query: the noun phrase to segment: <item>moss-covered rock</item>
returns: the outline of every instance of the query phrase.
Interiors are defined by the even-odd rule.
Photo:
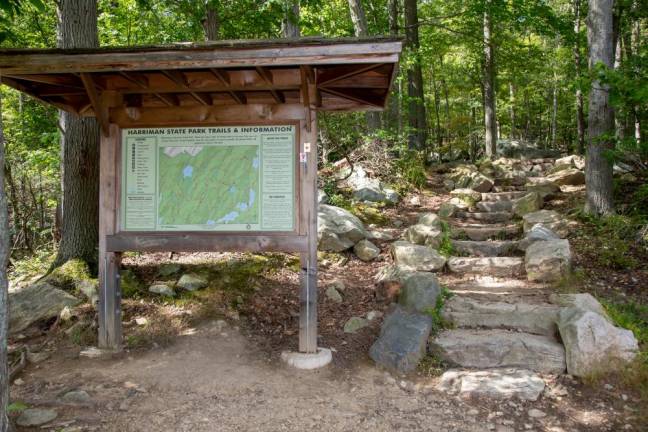
[[[76,283],[80,281],[91,280],[93,279],[87,263],[79,259],[74,259],[68,261],[59,267],[55,268],[46,278],[47,282],[59,288],[71,291],[76,288]]]

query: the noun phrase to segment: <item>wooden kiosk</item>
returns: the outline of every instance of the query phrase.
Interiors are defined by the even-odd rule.
[[[162,46],[68,50],[54,49],[34,49],[0,50],[0,76],[3,83],[57,108],[83,116],[96,117],[101,127],[99,241],[99,346],[106,349],[120,350],[122,342],[119,272],[122,251],[269,251],[300,252],[301,262],[299,352],[317,352],[317,111],[383,110],[401,51],[399,38],[368,38],[334,39],[304,38],[299,39],[260,41],[230,41]],[[218,158],[227,158],[229,150],[240,152],[237,162],[252,156],[253,173],[263,171],[256,183],[245,183],[251,176],[240,176],[245,188],[250,188],[250,202],[237,203],[238,208],[215,220],[188,220],[209,210],[194,188],[184,197],[180,186],[189,176],[200,181],[192,184],[208,189],[207,199],[227,201],[228,197],[204,181],[205,177],[193,177],[194,168],[189,166],[177,180],[166,178],[166,158],[192,156],[203,149]],[[169,207],[162,181],[180,202]],[[178,210],[193,199],[198,201],[188,214]],[[216,149],[208,146],[216,142],[226,147]],[[228,147],[248,142],[249,148]]]

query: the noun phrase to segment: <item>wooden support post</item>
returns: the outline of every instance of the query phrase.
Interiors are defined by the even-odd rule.
[[[100,147],[99,240],[99,337],[99,347],[103,349],[120,350],[122,343],[121,300],[121,293],[119,279],[119,269],[122,254],[114,252],[106,252],[106,237],[115,233],[117,229],[117,214],[118,184],[117,169],[120,159],[120,130],[118,126],[110,123],[107,136],[101,136]]]
[[[318,331],[317,304],[317,214],[318,210],[317,199],[317,136],[316,116],[314,111],[308,125],[305,120],[300,122],[301,127],[300,136],[300,152],[306,155],[306,163],[300,162],[301,178],[301,202],[302,222],[308,238],[308,251],[300,254],[301,268],[300,315],[299,351],[305,353],[317,353],[318,344],[317,337]],[[308,106],[304,109],[310,110]]]

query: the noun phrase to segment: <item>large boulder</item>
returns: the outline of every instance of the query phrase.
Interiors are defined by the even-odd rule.
[[[79,299],[57,288],[45,281],[41,281],[9,292],[8,300],[9,330],[10,334],[14,334],[24,330],[32,324],[39,321],[51,319],[57,317],[65,307],[73,307],[80,303]]]
[[[442,256],[435,250],[427,246],[417,245],[404,241],[397,241],[392,244],[392,254],[395,264],[404,270],[421,271],[436,271],[440,270],[445,266],[446,258]]]
[[[379,338],[370,348],[369,355],[377,364],[387,369],[396,371],[400,373],[406,373],[415,370],[421,359],[425,356],[427,341],[432,328],[432,321],[431,316],[408,311],[396,305],[383,321]]]
[[[542,378],[532,371],[521,369],[497,369],[478,371],[466,371],[453,369],[445,372],[441,377],[436,389],[453,394],[457,394],[461,397],[467,399],[473,398],[504,399],[516,398],[529,401],[536,401],[544,389],[545,384]]]
[[[547,176],[548,180],[553,182],[560,186],[567,185],[585,185],[585,176],[584,172],[576,168],[567,168],[558,171],[554,173]]]
[[[458,188],[450,192],[451,197],[457,199],[462,202],[465,206],[472,207],[478,202],[481,201],[482,197],[481,193],[469,188]]]
[[[392,302],[399,294],[406,279],[416,272],[410,270],[406,270],[395,265],[382,267],[375,276],[376,286],[375,296],[378,301],[384,301],[388,303]]]
[[[437,300],[441,290],[437,277],[434,274],[426,272],[416,272],[405,279],[399,297],[399,303],[404,307],[408,309],[423,313],[435,308]]]
[[[555,183],[543,177],[539,177],[537,178],[528,178],[526,184],[526,190],[530,192],[534,192],[538,194],[543,199],[553,196],[560,191],[560,187]]]
[[[359,259],[366,262],[371,261],[378,257],[380,253],[380,248],[379,248],[368,240],[364,239],[358,242],[354,247],[354,252]]]
[[[542,197],[538,193],[534,192],[531,192],[519,198],[513,200],[513,213],[517,216],[521,217],[529,213],[537,211],[541,209],[544,201]]]
[[[582,170],[585,166],[585,158],[580,155],[569,155],[564,157],[556,159],[555,162],[555,166],[565,165],[575,167]]]
[[[326,251],[340,252],[348,249],[354,246],[360,240],[367,238],[368,234],[364,227],[363,223],[355,216],[348,211],[338,207],[327,205],[319,205],[318,218],[318,233],[319,249]]]
[[[444,202],[439,208],[438,215],[442,218],[450,218],[454,216],[458,209],[458,207],[454,204],[448,201],[449,202]]]
[[[352,173],[346,180],[347,185],[353,190],[354,198],[360,201],[381,202],[389,202],[395,204],[401,199],[398,193],[392,189],[385,187],[379,179],[370,177],[361,165],[355,165]]]
[[[523,216],[523,228],[525,233],[529,231],[537,224],[549,229],[558,235],[559,237],[564,238],[569,235],[569,225],[567,220],[557,212],[552,210],[540,210],[535,212],[529,213]]]
[[[558,323],[558,327],[566,352],[567,369],[569,374],[576,376],[584,376],[609,371],[635,358],[638,351],[638,342],[631,331],[614,327],[605,317],[591,311],[569,306],[561,311]]]
[[[528,280],[533,281],[542,281],[546,282],[559,280],[571,271],[571,253],[568,240],[553,240],[541,241],[533,243],[526,249],[525,258],[525,268]]]
[[[443,238],[443,233],[441,229],[433,228],[427,225],[419,224],[421,223],[409,226],[403,234],[403,238],[408,242],[419,245],[425,245],[437,249],[440,245]]]
[[[535,224],[530,230],[525,233],[525,237],[516,244],[519,250],[525,251],[532,244],[539,241],[557,240],[561,238],[555,233],[551,230],[540,224]]]
[[[564,307],[575,307],[586,311],[590,311],[600,315],[611,321],[604,307],[589,293],[570,293],[568,294],[552,294],[550,297],[550,301],[555,304]]]
[[[418,224],[424,225],[434,229],[442,230],[442,220],[437,214],[433,213],[424,213],[419,216],[418,220]]]
[[[469,188],[479,192],[489,192],[492,188],[494,184],[493,180],[482,173],[473,165],[460,165],[452,170],[447,176],[447,178],[454,182],[455,188]]]

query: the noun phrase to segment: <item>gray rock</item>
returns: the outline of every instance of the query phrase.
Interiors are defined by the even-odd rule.
[[[79,404],[88,404],[92,402],[90,395],[86,391],[82,390],[73,390],[75,391],[70,391],[64,394],[62,398],[64,402]]]
[[[552,294],[549,299],[553,303],[565,307],[575,307],[579,309],[596,313],[611,321],[604,307],[589,293],[578,293],[576,294]]]
[[[30,408],[24,410],[18,418],[16,422],[19,426],[26,427],[35,427],[43,425],[52,421],[57,418],[58,414],[55,410],[35,408]]]
[[[465,188],[458,188],[450,192],[451,196],[460,200],[468,206],[471,207],[473,206],[482,199],[482,194],[474,190]]]
[[[348,249],[352,247],[359,241],[366,238],[368,234],[360,220],[348,211],[338,207],[327,205],[319,205],[318,216],[318,235],[319,249],[327,251],[340,252]]]
[[[399,193],[394,190],[390,188],[383,188],[383,190],[385,194],[385,201],[392,204],[397,204],[400,200],[401,198]]]
[[[571,253],[568,240],[548,240],[532,243],[526,250],[524,264],[528,280],[533,281],[542,281],[547,282],[559,280],[571,271]]]
[[[554,173],[547,176],[548,180],[553,182],[560,186],[567,185],[585,185],[585,176],[584,172],[576,168],[567,168]]]
[[[550,181],[545,178],[540,177],[538,178],[531,178],[527,179],[526,190],[529,192],[534,192],[538,194],[543,200],[548,197],[554,196],[556,194],[560,191],[560,187],[555,183]]]
[[[502,241],[483,241],[461,240],[452,240],[453,249],[457,252],[464,255],[469,255],[481,257],[490,257],[509,256],[518,247],[518,241],[510,241],[506,240]]]
[[[439,336],[430,341],[430,351],[444,361],[450,364],[468,368],[517,368],[528,369],[542,373],[560,374],[566,369],[565,351],[562,345],[553,338],[545,336],[499,330],[478,330],[456,329],[442,332]]]
[[[426,246],[416,245],[403,241],[397,241],[392,244],[392,253],[395,264],[404,270],[421,271],[437,271],[443,268],[446,262],[446,258],[442,256],[436,251]]]
[[[420,312],[425,312],[435,308],[438,295],[440,294],[440,286],[437,278],[434,274],[426,272],[416,272],[406,278],[401,289],[399,297],[399,302],[404,308]]]
[[[557,325],[566,351],[567,369],[569,374],[582,377],[597,373],[603,373],[613,370],[621,365],[634,359],[639,349],[637,340],[631,331],[614,327],[605,317],[594,312],[573,307],[562,309]]]
[[[383,315],[384,314],[380,311],[372,310],[367,313],[366,318],[368,321],[372,321],[376,319],[381,318]]]
[[[80,303],[80,300],[55,287],[48,282],[42,281],[9,292],[8,299],[9,331],[11,335],[24,330],[32,324],[39,321],[57,317],[65,307],[73,307]]]
[[[85,296],[92,305],[96,305],[99,299],[98,288],[98,279],[83,279],[76,282],[75,286],[78,291]]]
[[[187,291],[193,291],[204,288],[208,286],[208,281],[200,275],[193,273],[189,273],[182,275],[177,284],[176,284],[178,288],[183,289]]]
[[[328,204],[329,200],[329,196],[328,195],[324,190],[318,188],[317,193],[318,204]]]
[[[338,290],[333,286],[329,286],[326,290],[325,293],[326,297],[330,300],[336,303],[341,303],[343,300],[342,296]]]
[[[538,193],[534,192],[530,192],[522,197],[513,200],[513,205],[512,210],[515,215],[521,217],[529,213],[537,211],[541,209],[543,204],[543,199]]]
[[[440,246],[443,238],[443,232],[439,229],[430,227],[430,226],[419,223],[408,227],[403,234],[403,238],[410,243],[429,246],[436,249]]]
[[[370,321],[365,318],[361,317],[351,317],[346,322],[343,329],[344,333],[355,333],[361,329],[367,327]]]
[[[433,213],[424,213],[419,216],[418,220],[418,224],[423,225],[429,227],[433,229],[440,230],[442,229],[442,220],[437,214]]]
[[[167,263],[159,266],[158,271],[158,276],[165,277],[171,276],[177,274],[181,269],[182,268],[180,264],[172,263]]]
[[[569,155],[555,160],[555,166],[562,165],[566,165],[575,167],[579,169],[585,169],[585,158],[580,155]]]
[[[371,347],[369,352],[370,356],[379,366],[402,373],[413,371],[425,354],[427,341],[432,327],[432,320],[430,316],[417,313],[409,312],[397,305],[384,319],[379,337]]]
[[[545,384],[541,377],[532,371],[521,369],[494,369],[481,371],[448,370],[441,377],[437,389],[453,394],[457,394],[463,398],[474,398],[505,399],[516,398],[528,401],[536,401],[544,389]]]
[[[394,236],[391,232],[383,230],[373,230],[368,232],[368,239],[371,239],[381,241],[390,241],[394,240]]]
[[[454,204],[453,204],[448,201],[449,202],[444,202],[439,208],[438,215],[442,218],[450,218],[454,216],[458,209],[458,207]]]
[[[371,261],[378,257],[380,253],[380,248],[379,248],[368,240],[364,239],[358,242],[354,247],[354,252],[359,259],[366,262]]]
[[[383,301],[390,303],[398,296],[404,282],[413,272],[409,270],[405,270],[394,265],[381,268],[375,277],[376,283],[375,296],[378,301]]]
[[[546,417],[547,414],[544,412],[538,409],[534,408],[532,408],[527,413],[530,418],[542,418]]]
[[[480,275],[488,275],[500,277],[515,277],[523,274],[524,264],[523,259],[519,257],[450,257],[448,260],[448,267],[450,271],[454,273]]]
[[[148,289],[149,292],[165,296],[173,297],[175,296],[175,292],[172,287],[164,283],[159,282],[155,282],[157,283],[152,284]]]
[[[550,229],[546,227],[541,224],[535,224],[530,230],[526,232],[525,237],[518,244],[518,249],[525,251],[532,244],[538,241],[560,240],[560,237]]]
[[[551,230],[561,238],[567,237],[569,233],[569,227],[567,222],[558,212],[551,210],[540,210],[536,212],[529,213],[523,216],[523,224],[524,232],[528,232],[533,227],[537,224],[539,224]]]
[[[456,296],[446,301],[442,316],[457,328],[494,328],[518,330],[528,333],[550,336],[555,336],[557,332],[557,322],[560,308],[556,305],[546,304],[538,304],[491,302],[479,301],[460,296]]]

